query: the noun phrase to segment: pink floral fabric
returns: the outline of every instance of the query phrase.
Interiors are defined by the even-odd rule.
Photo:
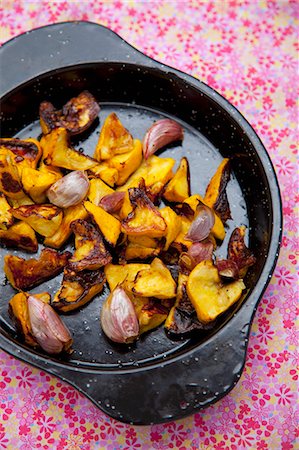
[[[76,20],[89,20],[108,26],[137,48],[154,58],[198,77],[216,89],[238,108],[254,127],[266,146],[275,165],[283,196],[284,229],[281,253],[273,278],[259,306],[253,323],[245,369],[240,381],[230,394],[213,406],[186,419],[162,425],[136,427],[120,423],[109,418],[76,391],[58,379],[0,352],[0,449],[27,450],[37,449],[78,450],[103,449],[107,450],[192,449],[238,450],[252,448],[257,450],[278,449],[288,450],[295,449],[298,436],[298,321],[298,291],[296,286],[299,258],[298,233],[298,176],[297,172],[298,114],[298,1],[220,1],[214,2],[194,0],[150,1],[111,0],[101,1],[35,1],[5,0],[0,18],[1,40],[5,41],[29,29],[59,21]]]

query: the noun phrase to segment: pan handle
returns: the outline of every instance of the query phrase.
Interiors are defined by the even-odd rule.
[[[6,71],[2,69],[0,85],[0,96],[4,95],[21,84],[48,71],[83,63],[113,61],[140,64],[153,67],[161,65],[138,51],[111,30],[95,23],[84,21],[74,21],[54,24],[32,30],[10,40],[4,44],[0,50],[0,67],[16,67],[16,71]]]

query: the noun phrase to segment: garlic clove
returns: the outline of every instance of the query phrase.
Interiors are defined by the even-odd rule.
[[[125,196],[125,192],[118,191],[120,192],[114,192],[111,194],[105,195],[101,200],[99,204],[103,209],[109,213],[114,213],[118,211],[119,211],[123,204]]]
[[[82,171],[77,170],[71,172],[56,182],[48,189],[47,194],[49,201],[53,204],[62,208],[66,208],[75,205],[79,203],[84,199],[88,192],[90,183],[86,174]]]
[[[105,301],[102,307],[101,318],[101,325],[106,336],[114,342],[121,343],[130,343],[137,339],[139,334],[139,325],[137,316],[133,304],[123,288],[119,287],[116,287]]]
[[[170,119],[163,119],[155,122],[147,131],[144,138],[143,143],[143,152],[145,160],[152,155],[158,150],[163,147],[173,142],[178,141],[183,139],[183,129],[180,124]]]
[[[57,354],[69,350],[72,344],[72,339],[69,331],[59,316],[50,305],[33,296],[29,296],[27,301],[28,303],[28,310],[30,323],[32,331],[32,334],[43,350],[50,354]]]
[[[186,239],[195,242],[199,242],[205,239],[209,236],[210,232],[214,225],[215,221],[215,217],[214,213],[210,208],[205,205],[201,205],[197,207],[197,212],[195,218],[192,223],[186,235]]]

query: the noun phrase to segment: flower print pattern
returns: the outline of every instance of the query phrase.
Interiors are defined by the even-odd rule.
[[[149,0],[69,1],[55,1],[6,0],[0,16],[1,38],[2,42],[30,29],[51,23],[72,20],[89,20],[109,27],[146,54],[164,63],[191,74],[209,84],[235,105],[254,127],[268,150],[279,179],[283,202],[284,227],[281,250],[275,274],[260,303],[252,325],[245,367],[239,383],[227,396],[209,408],[181,421],[143,427],[136,427],[118,422],[108,417],[74,389],[53,376],[25,364],[0,351],[0,450],[20,449],[65,450],[153,450],[199,450],[239,450],[251,448],[262,450],[280,449],[294,450],[298,439],[298,349],[299,344],[298,317],[298,271],[299,251],[298,226],[299,222],[298,165],[298,100],[296,90],[298,83],[297,65],[299,48],[297,36],[299,7],[296,0],[251,1],[247,0],[213,1]]]

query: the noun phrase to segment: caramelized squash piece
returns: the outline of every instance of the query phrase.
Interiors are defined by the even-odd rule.
[[[63,218],[61,223],[59,227],[55,233],[49,237],[44,240],[44,245],[57,249],[59,249],[67,240],[70,236],[72,232],[70,226],[73,221],[79,219],[85,219],[89,216],[87,212],[82,203],[72,206],[63,210]]]
[[[22,170],[22,176],[21,180],[24,190],[28,193],[35,203],[46,203],[47,197],[46,192],[51,185],[57,181],[57,176],[48,172],[48,173],[37,170],[27,167]]]
[[[18,169],[14,161],[14,155],[10,150],[0,148],[0,192],[4,193],[9,199],[13,199],[19,202],[25,202],[28,200],[29,203],[32,202],[27,196],[23,190],[20,178]]]
[[[180,164],[175,174],[171,180],[167,184],[163,194],[163,197],[170,202],[182,202],[186,199],[191,195],[190,186],[190,177],[189,164],[187,158],[183,157],[180,162]]]
[[[165,221],[167,226],[166,233],[165,237],[166,237],[164,248],[165,252],[167,250],[171,244],[176,238],[180,232],[181,230],[181,217],[180,217],[169,207],[165,207],[159,210],[161,215]]]
[[[105,120],[104,124],[101,131],[94,155],[94,158],[100,161],[109,159],[117,155],[123,154],[132,151],[133,147],[133,139],[130,133],[125,128],[115,113],[111,113]]]
[[[219,240],[224,240],[226,232],[225,231],[224,226],[220,217],[216,214],[215,215],[215,222],[211,232],[214,237]],[[210,206],[205,201],[199,194],[195,194],[190,197],[184,201],[184,204],[188,204],[192,209],[195,214],[195,212],[198,205],[198,204],[202,203],[205,205]]]
[[[63,213],[61,209],[51,204],[45,204],[41,205],[26,205],[15,208],[11,210],[14,217],[27,223],[37,232],[41,235],[46,237],[50,237],[57,231],[61,224],[63,216]]]
[[[101,235],[93,225],[81,219],[79,219],[72,222],[70,226],[71,229],[75,235],[75,252],[68,262],[68,267],[72,270],[77,272],[84,270],[95,270],[111,262],[112,258],[105,246]]]
[[[50,249],[43,249],[38,259],[33,259],[33,258],[26,260],[20,257],[13,255],[6,255],[4,258],[4,271],[10,283],[15,289],[22,290],[30,289],[46,280],[54,277],[62,271],[71,255],[69,252],[59,253],[57,251]]]
[[[118,172],[118,177],[116,183],[119,186],[123,185],[128,179],[136,170],[140,165],[142,161],[142,144],[140,140],[134,139],[133,143],[133,147],[131,151],[127,153],[116,155],[108,160],[109,167],[115,168]]]
[[[113,167],[109,167],[108,163],[107,162],[103,162],[88,170],[88,174],[90,178],[99,178],[108,185],[112,187],[117,183],[118,179],[118,173],[117,169]]]
[[[99,204],[101,200],[104,196],[109,195],[114,193],[114,190],[112,189],[107,185],[100,179],[99,178],[95,178],[90,180],[90,186],[88,194],[88,200],[97,206],[99,206]]]
[[[135,188],[139,186],[139,182],[143,177],[146,187],[149,191],[154,197],[158,196],[162,191],[166,183],[169,181],[173,174],[172,169],[175,163],[175,160],[171,158],[162,158],[152,155],[146,160],[144,160],[137,170],[133,173],[124,185],[117,189],[121,191],[126,191],[130,188]]]
[[[40,105],[40,122],[43,134],[46,134],[55,128],[62,127],[66,128],[70,135],[75,135],[83,132],[90,126],[99,114],[100,108],[94,97],[88,91],[84,91],[77,96],[73,98],[65,104],[61,110],[57,111],[50,102],[42,102]]]
[[[120,221],[100,207],[95,205],[91,202],[85,201],[84,206],[95,222],[98,226],[102,233],[105,239],[110,245],[115,246],[118,240],[120,234],[121,228]]]
[[[170,299],[176,296],[176,284],[172,277],[170,272],[160,259],[155,258],[150,265],[150,268],[140,270],[135,277],[134,281],[130,282],[126,281],[126,285],[127,289],[138,296],[145,297],[154,297],[160,299]]]
[[[156,328],[164,322],[166,318],[168,313],[168,309],[164,306],[156,299],[147,298],[136,296],[131,295],[130,297],[134,306],[135,311],[138,319],[139,325],[139,333],[142,334],[155,328]]]
[[[171,244],[171,248],[175,248],[179,253],[188,251],[192,244],[192,241],[185,239],[187,233],[191,225],[192,221],[187,218],[183,216],[180,217],[181,221],[181,227],[179,233]]]
[[[166,231],[166,223],[159,211],[149,199],[142,188],[133,188],[129,190],[129,196],[133,209],[129,216],[122,221],[122,231],[128,235],[136,235],[140,236],[145,235],[149,237],[160,237],[164,235]]]
[[[243,280],[239,280],[229,283],[223,284],[219,276],[218,271],[211,261],[203,261],[197,265],[190,274],[187,283],[187,293],[196,311],[199,321],[206,323],[212,321],[239,300],[245,287]]]
[[[225,223],[229,219],[231,219],[230,209],[226,192],[226,187],[228,182],[230,178],[230,163],[228,158],[224,158],[218,168],[207,187],[204,199],[205,204],[210,207],[220,216],[221,220]]]
[[[174,335],[182,335],[187,334],[196,330],[207,330],[212,328],[214,324],[204,324],[199,321],[195,310],[187,294],[187,287],[188,275],[179,272],[177,292],[175,304],[171,309],[168,315],[165,324],[165,329]]]
[[[48,134],[42,137],[41,144],[43,151],[47,156],[43,158],[44,164],[51,166],[56,166],[71,170],[82,170],[82,171],[90,169],[94,167],[98,164],[95,160],[74,149],[69,147],[68,134],[66,129],[60,127],[53,130]]]
[[[247,247],[244,240],[245,236],[246,228],[245,226],[240,226],[235,229],[232,233],[229,241],[228,248],[228,259],[232,261],[237,265],[239,272],[239,277],[242,278],[245,276],[249,267],[255,264],[256,259],[252,253]]]
[[[73,271],[68,268],[65,268],[61,287],[54,297],[51,303],[51,306],[56,309],[63,312],[69,312],[81,307],[88,302],[95,296],[102,291],[105,281],[105,276],[101,270],[89,271],[91,270],[85,270],[78,272]]]
[[[22,337],[25,343],[33,347],[37,347],[39,346],[36,340],[33,335],[29,317],[29,313],[27,300],[29,296],[29,294],[25,292],[20,292],[15,295],[10,299],[9,304],[9,314],[11,318],[14,323],[17,330]],[[48,292],[42,292],[44,293],[34,294],[35,297],[41,300],[45,303],[50,304],[51,297]]]
[[[150,270],[150,264],[138,263],[130,263],[132,264],[120,265],[108,264],[104,269],[105,275],[111,292],[119,285],[125,281],[129,283],[133,281],[140,270]]]
[[[131,260],[142,259],[144,260],[153,257],[158,256],[161,250],[160,248],[145,247],[141,245],[135,244],[137,243],[128,242],[128,243],[125,249],[124,256],[125,260],[129,261]]]
[[[38,251],[38,244],[34,230],[26,223],[21,221],[11,226],[8,230],[0,230],[0,244],[4,245],[7,247],[22,249],[23,250],[34,253]]]
[[[34,169],[36,168],[42,154],[42,150],[39,141],[30,138],[25,140],[22,140],[14,138],[2,138],[0,141],[0,147],[8,150],[13,153],[14,157],[13,158],[14,163],[19,167],[30,167]],[[21,174],[21,170],[19,173]]]
[[[0,230],[6,230],[12,225],[14,220],[12,215],[10,211],[11,207],[7,201],[4,195],[0,192]]]

